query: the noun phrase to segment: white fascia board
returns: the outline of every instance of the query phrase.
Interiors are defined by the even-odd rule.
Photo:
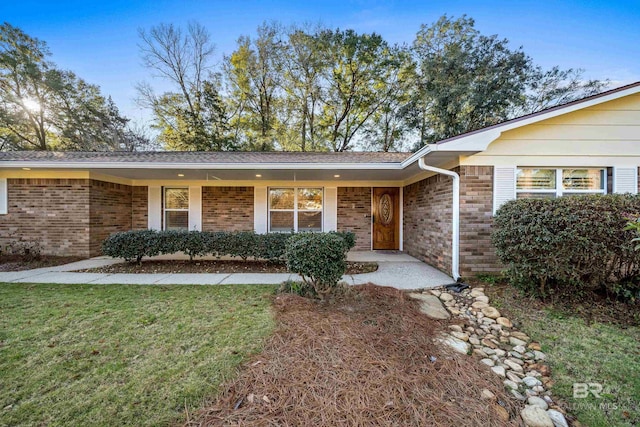
[[[27,167],[34,168],[65,169],[179,169],[214,170],[218,169],[233,170],[259,169],[264,170],[379,170],[400,170],[404,168],[400,162],[396,163],[170,163],[148,162],[58,162],[0,161],[0,168],[4,167],[19,168]]]

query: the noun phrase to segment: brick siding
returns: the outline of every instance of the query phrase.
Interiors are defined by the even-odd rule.
[[[133,230],[148,229],[148,186],[135,186],[131,188],[131,226]]]
[[[8,214],[0,216],[0,243],[5,244],[12,240],[39,241],[44,255],[89,256],[90,252],[90,181],[86,179],[8,179]]]
[[[337,227],[338,231],[351,231],[355,233],[356,239],[356,245],[354,249],[359,250],[371,250],[371,187],[338,187],[337,192]]]
[[[452,179],[443,175],[437,175],[404,187],[404,250],[411,255],[449,274],[451,270],[451,231]],[[460,174],[460,275],[469,276],[484,272],[498,272],[502,268],[495,255],[495,250],[490,241],[492,218],[493,188],[493,166],[463,166],[454,170]]]
[[[254,230],[254,187],[202,187],[202,231],[249,231]]]
[[[460,275],[465,276],[472,276],[479,273],[498,272],[503,269],[495,254],[495,249],[491,243],[490,237],[493,221],[492,217],[493,203],[493,166],[463,166],[457,171],[461,176],[460,191]]]
[[[132,229],[132,187],[127,185],[91,180],[90,183],[90,206],[89,210],[90,228],[90,256],[97,256],[102,254],[101,249],[102,242],[112,233],[122,231],[127,231]]]
[[[450,274],[451,268],[451,232],[452,178],[442,175],[436,175],[404,187],[403,194],[403,235],[404,241],[403,248],[408,254],[441,270]]]

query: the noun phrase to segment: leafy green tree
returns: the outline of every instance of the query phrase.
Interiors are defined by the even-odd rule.
[[[419,132],[421,145],[484,127],[508,119],[512,111],[523,106],[526,101],[525,93],[531,69],[531,61],[521,49],[511,50],[506,39],[499,39],[495,36],[484,36],[475,29],[473,19],[464,16],[456,20],[444,16],[431,26],[422,25],[413,44],[413,50],[417,64],[419,89],[414,94],[411,123]]]
[[[323,87],[323,77],[326,73],[329,65],[322,43],[313,35],[321,31],[320,27],[306,29],[294,27],[288,31],[288,42],[285,56],[283,80],[285,117],[289,118],[288,126],[291,130],[290,145],[281,140],[281,145],[302,151],[319,151],[327,149],[318,125],[318,117],[322,107]]]
[[[279,126],[278,114],[281,107],[283,70],[284,43],[282,39],[282,30],[277,23],[259,25],[257,32],[257,36],[254,40],[247,36],[242,36],[238,39],[237,48],[229,57],[225,58],[225,73],[229,87],[230,110],[235,112],[231,120],[231,125],[234,129],[234,137],[239,138],[236,142],[246,150],[269,151],[276,148],[278,140],[276,130]]]
[[[483,35],[475,28],[473,19],[463,16],[457,19],[450,18],[445,15],[432,25],[422,25],[413,44],[412,49],[416,63],[417,78],[411,94],[411,101],[404,111],[406,122],[419,136],[418,148],[425,144],[486,127],[518,116],[542,110],[602,91],[608,83],[595,80],[583,81],[581,70],[562,70],[556,67],[546,71],[535,65],[522,49],[511,49],[507,39]]]
[[[383,100],[364,127],[364,142],[359,145],[366,150],[387,152],[392,151],[402,151],[406,149],[407,139],[410,133],[410,129],[405,118],[406,108],[411,100],[411,92],[416,80],[415,65],[407,48],[403,46],[394,46],[390,51],[390,55],[393,59],[384,70],[384,77],[378,88],[379,95]]]
[[[58,69],[48,58],[50,53],[45,42],[29,36],[16,27],[4,22],[0,30],[0,149],[7,150],[25,149],[30,150],[120,150],[124,145],[134,149],[147,141],[128,126],[128,119],[122,116],[111,100],[103,97],[98,87],[87,83],[71,72]]]
[[[329,63],[328,71],[324,77],[327,83],[323,103],[323,109],[319,123],[322,127],[330,148],[334,151],[346,151],[353,148],[354,140],[362,130],[364,126],[388,98],[385,82],[388,68],[399,66],[388,45],[379,34],[359,34],[352,30],[340,31],[325,30],[316,35]]]
[[[158,77],[174,85],[174,90],[157,95],[149,83],[138,84],[139,101],[141,105],[151,109],[155,119],[154,127],[160,131],[159,140],[167,150],[189,150],[202,151],[235,149],[232,141],[227,137],[228,121],[225,106],[220,93],[220,77],[214,73],[213,68],[210,64],[214,51],[214,46],[206,29],[198,23],[189,23],[186,33],[171,24],[162,24],[152,27],[148,32],[144,30],[138,31],[142,43],[139,45],[144,65],[156,72]]]

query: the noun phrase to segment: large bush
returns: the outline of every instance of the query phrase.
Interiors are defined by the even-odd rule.
[[[352,242],[338,233],[301,233],[288,238],[286,245],[286,254],[287,266],[290,271],[300,274],[305,282],[311,284],[318,295],[322,297],[335,289],[339,281],[346,270],[346,255],[351,246]]]
[[[566,197],[551,200],[525,199],[510,201],[499,209],[494,219],[493,243],[497,249],[497,256],[506,267],[507,274],[512,284],[539,295],[546,295],[549,291],[574,292],[604,290],[610,293],[629,295],[637,289],[635,283],[640,275],[640,252],[634,251],[633,232],[624,230],[629,218],[640,215],[640,197],[631,195],[587,195]]]
[[[134,231],[120,232],[111,235],[103,242],[102,249],[103,254],[117,258],[123,258],[127,261],[137,261],[139,264],[144,256],[154,256],[162,253],[158,232],[151,230],[138,230]]]

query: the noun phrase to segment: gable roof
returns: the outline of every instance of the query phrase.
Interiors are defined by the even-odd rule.
[[[512,119],[487,127],[448,138],[425,146],[404,162],[409,163],[415,162],[419,158],[436,151],[472,154],[486,150],[489,144],[497,139],[504,132],[575,111],[635,94],[640,92],[640,81],[617,88],[533,113]]]

